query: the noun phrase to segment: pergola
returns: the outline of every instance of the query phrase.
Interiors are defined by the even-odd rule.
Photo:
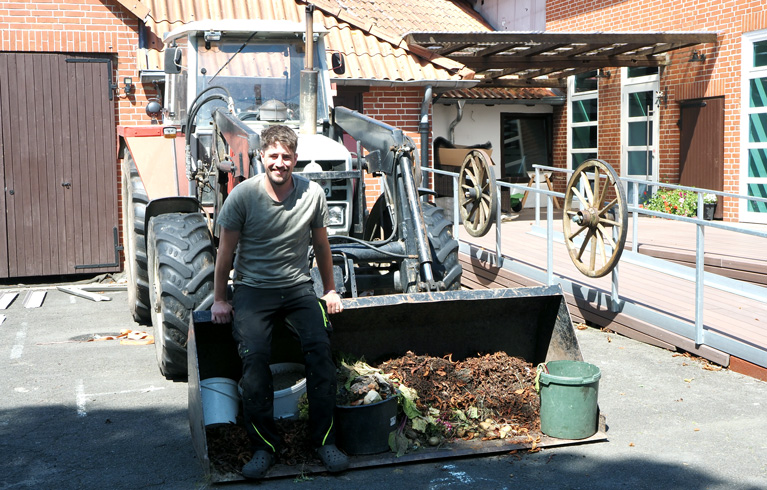
[[[482,32],[474,33],[410,32],[404,38],[409,46],[416,46],[461,63],[474,71],[481,82],[478,86],[511,87],[564,87],[568,76],[608,67],[658,67],[670,64],[669,53],[701,44],[716,43],[717,37],[716,32],[651,32],[595,33],[539,32]]]

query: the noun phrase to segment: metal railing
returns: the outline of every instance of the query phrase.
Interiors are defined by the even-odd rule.
[[[703,326],[704,284],[749,298],[764,301],[766,288],[727,278],[716,278],[704,270],[705,228],[710,227],[767,239],[767,232],[703,219],[703,195],[708,194],[767,203],[767,199],[730,193],[622,177],[618,177],[625,187],[632,183],[633,191],[630,195],[627,209],[632,219],[632,239],[634,255],[633,263],[667,274],[672,274],[695,282],[694,339],[696,346],[705,345],[705,331]],[[638,252],[639,236],[638,223],[640,214],[696,224],[695,272],[692,276],[681,271],[683,267],[668,261],[643,259]],[[495,219],[496,229],[495,260],[497,266],[502,267],[504,259],[501,247],[501,225],[502,221],[501,198],[501,187],[520,192],[533,192],[535,197],[535,227],[540,229],[541,195],[546,197],[546,235],[547,243],[545,281],[547,285],[554,285],[553,258],[553,198],[565,198],[564,194],[541,187],[542,181],[541,171],[573,174],[573,170],[534,164],[535,174],[534,186],[497,181],[499,189],[496,198],[497,213]],[[695,218],[653,211],[639,206],[638,189],[640,185],[663,187],[694,192],[698,194],[697,214]],[[453,181],[453,195],[454,237],[460,241],[461,228],[458,224],[460,215],[458,194],[459,174],[431,168],[422,168],[426,172],[451,177]],[[619,293],[619,268],[617,264],[611,274],[611,311],[619,312],[624,304]]]

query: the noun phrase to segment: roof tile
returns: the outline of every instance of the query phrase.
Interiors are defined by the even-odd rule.
[[[326,39],[328,63],[333,52],[344,53],[346,72],[341,75],[333,74],[334,81],[404,81],[454,82],[472,78],[473,73],[460,64],[421,49],[407,49],[401,37],[410,30],[446,30],[450,26],[458,30],[490,30],[473,10],[459,6],[461,0],[428,0],[416,3],[409,0],[316,0],[315,22],[322,22],[329,31]],[[140,0],[149,10],[146,26],[159,38],[181,24],[196,20],[250,18],[284,20],[304,22],[305,1],[297,0]],[[162,67],[162,60],[158,51],[151,46],[147,54],[149,68]]]

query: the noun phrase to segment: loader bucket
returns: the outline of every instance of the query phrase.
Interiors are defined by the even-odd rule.
[[[333,326],[332,343],[334,351],[364,358],[371,364],[404,355],[410,350],[417,355],[444,356],[451,354],[454,361],[487,353],[503,352],[535,364],[556,360],[583,360],[561,286],[452,291],[386,295],[344,299],[344,312],[330,317]],[[195,312],[189,331],[189,412],[193,443],[207,475],[215,482],[243,479],[239,474],[221,474],[211,467],[208,456],[202,412],[199,380],[216,376],[236,376],[240,367],[229,329],[223,326],[209,323],[209,312]],[[532,447],[529,441],[490,441],[456,441],[437,450],[424,449],[398,457],[393,453],[351,457],[350,469],[483,454],[490,454]],[[544,435],[534,444],[539,447],[605,440],[604,421],[600,416],[600,430],[592,437],[577,441],[550,438]],[[322,467],[293,467],[278,464],[269,471],[268,478],[325,471]],[[273,358],[294,360],[295,352],[286,340],[277,338],[273,347]]]

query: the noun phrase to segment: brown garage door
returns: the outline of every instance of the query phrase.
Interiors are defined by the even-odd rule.
[[[5,231],[5,239],[0,241],[0,277],[21,277],[117,271],[119,267],[117,236],[117,189],[115,148],[114,103],[109,89],[111,68],[110,59],[55,54],[0,53],[0,179],[4,192],[0,199],[0,232]]]

